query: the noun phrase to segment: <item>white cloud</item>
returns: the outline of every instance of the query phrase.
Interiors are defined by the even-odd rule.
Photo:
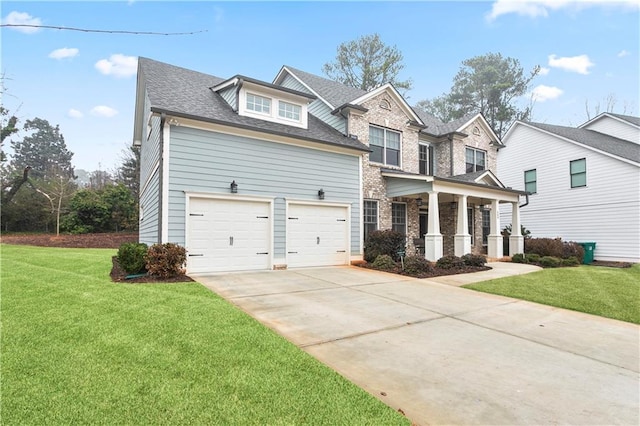
[[[532,18],[543,17],[548,17],[550,12],[562,9],[568,9],[573,11],[596,6],[614,8],[612,7],[633,10],[637,10],[640,6],[639,0],[618,0],[614,1],[608,0],[590,0],[586,1],[570,0],[495,0],[490,11],[485,16],[488,21],[492,21],[496,19],[500,16],[514,13],[521,16],[527,16]]]
[[[545,67],[540,67],[539,74],[541,76],[545,76],[549,74],[550,70],[549,68]]]
[[[114,116],[118,114],[118,110],[107,106],[101,105],[95,107],[91,110],[91,114],[95,116],[101,117],[105,117],[109,118]]]
[[[532,100],[538,102],[544,102],[548,100],[555,99],[563,94],[563,90],[557,87],[551,86],[542,85],[538,85],[533,89],[531,94],[532,96]]]
[[[620,58],[630,55],[630,51],[629,53],[628,51],[623,49],[624,50],[622,50],[616,55]]]
[[[95,64],[96,69],[103,74],[108,75],[112,75],[118,77],[128,77],[136,74],[137,70],[137,57],[133,56],[127,56],[120,54],[113,54],[107,59],[102,59]]]
[[[42,25],[41,19],[33,17],[27,13],[23,12],[12,11],[2,20],[2,24],[15,25]],[[19,27],[8,27],[17,31],[29,34],[35,33],[41,30],[40,28],[30,27]]]
[[[82,112],[78,110],[72,108],[68,111],[67,115],[71,118],[78,119],[83,117],[84,116]]]
[[[63,48],[57,49],[51,52],[48,56],[49,58],[58,59],[71,58],[77,56],[79,52],[79,49],[75,48],[65,48],[67,47]]]
[[[586,54],[570,57],[558,57],[554,54],[548,56],[548,66],[554,67],[562,69],[566,71],[574,72],[585,75],[589,73],[589,68],[595,65],[589,58]]]

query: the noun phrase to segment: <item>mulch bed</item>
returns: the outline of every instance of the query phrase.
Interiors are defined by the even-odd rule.
[[[489,270],[493,268],[486,266],[479,267],[473,266],[466,266],[458,268],[443,269],[434,267],[431,271],[416,275],[408,274],[400,268],[394,269],[395,270],[381,271],[386,272],[409,276],[416,278],[432,278],[442,276],[461,274],[477,272]],[[380,270],[375,268],[370,264],[366,263],[363,263],[358,266],[374,270]]]
[[[1,235],[0,242],[7,244],[26,245],[48,247],[75,248],[109,248],[118,249],[122,243],[138,242],[138,233],[97,233],[93,234],[82,234],[78,235],[64,234],[57,236],[54,234],[17,234]]]
[[[163,278],[147,275],[140,277],[127,279],[128,274],[120,267],[116,256],[112,256],[112,269],[110,275],[112,282],[129,283],[173,283],[194,282],[194,280],[183,274],[170,278]]]
[[[623,268],[630,268],[634,264],[627,262],[603,261],[602,261],[595,260],[590,264],[593,266],[602,266],[606,267]]]

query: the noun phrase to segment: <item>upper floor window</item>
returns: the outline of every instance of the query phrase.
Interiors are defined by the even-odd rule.
[[[570,162],[570,170],[571,184],[571,188],[582,187],[586,186],[586,159],[582,159],[576,160]]]
[[[525,190],[526,191],[533,194],[537,192],[537,173],[536,169],[532,169],[534,170],[529,170],[524,172],[524,176]]]
[[[434,155],[433,147],[428,145],[420,144],[419,147],[419,173],[425,175],[434,175],[433,167]]]
[[[387,165],[400,166],[400,154],[401,150],[400,145],[400,133],[393,131],[372,126],[370,126],[369,141],[370,148],[372,151],[369,155],[370,161]]]
[[[486,168],[486,151],[476,149],[467,147],[465,153],[466,169],[466,173],[468,173],[485,170]]]
[[[407,234],[406,226],[407,222],[406,217],[406,203],[392,203],[392,230],[399,232],[405,235]]]
[[[271,99],[261,96],[248,93],[247,92],[246,101],[246,106],[247,110],[249,110],[266,114],[270,114],[271,106]]]
[[[301,106],[283,101],[279,101],[279,108],[278,113],[280,117],[296,121],[300,121]]]
[[[369,233],[378,229],[378,202],[374,200],[364,200],[363,207],[364,238],[366,242]]]

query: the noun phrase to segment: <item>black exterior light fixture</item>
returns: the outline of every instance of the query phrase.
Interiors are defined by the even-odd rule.
[[[325,196],[325,193],[323,189],[321,188],[318,192],[318,197],[320,200],[324,200]]]
[[[230,192],[233,193],[237,193],[238,189],[238,186],[234,179],[230,185]]]
[[[416,200],[416,205],[419,207],[423,205],[423,201],[422,198],[418,197]]]

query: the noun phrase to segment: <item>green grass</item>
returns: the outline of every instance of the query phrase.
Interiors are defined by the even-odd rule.
[[[171,284],[113,284],[108,277],[114,250],[88,249],[59,249],[1,245],[1,311],[2,317],[1,356],[1,424],[187,424],[409,424],[405,418],[197,283]]]
[[[492,280],[464,286],[471,289],[540,303],[634,323],[640,324],[640,263],[625,269],[607,267],[583,266],[568,268],[547,269],[528,274]]]

